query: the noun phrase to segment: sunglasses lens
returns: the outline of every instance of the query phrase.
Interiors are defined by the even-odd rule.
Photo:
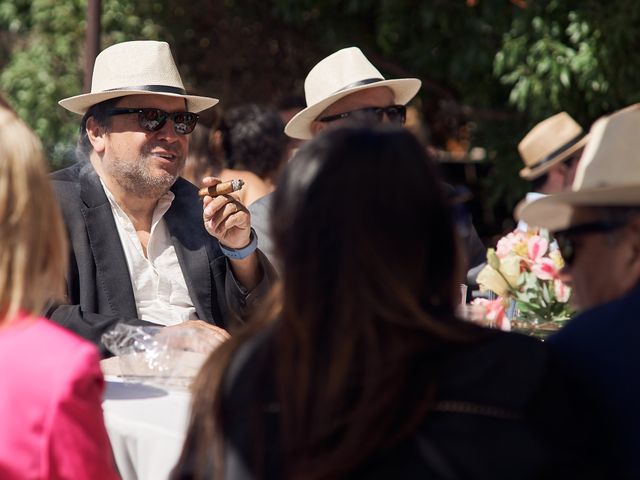
[[[197,123],[198,119],[198,115],[188,112],[174,113],[173,119],[176,133],[183,135],[191,133],[194,129]]]
[[[388,118],[391,123],[403,125],[406,120],[406,110],[404,106],[393,106],[385,108],[385,111]]]
[[[142,128],[150,132],[154,132],[162,128],[162,127],[166,122],[168,116],[167,113],[159,109],[153,109],[142,109],[139,115],[139,123]]]

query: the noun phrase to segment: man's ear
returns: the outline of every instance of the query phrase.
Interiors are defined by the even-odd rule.
[[[312,134],[313,138],[314,137],[329,125],[326,123],[315,120],[311,122],[310,126],[310,130]]]
[[[98,153],[102,153],[105,148],[105,138],[107,133],[105,128],[101,126],[96,122],[94,117],[89,117],[86,123],[86,130],[88,138],[94,149]]]

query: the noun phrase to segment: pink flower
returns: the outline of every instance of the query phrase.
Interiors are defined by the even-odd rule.
[[[547,258],[540,258],[531,268],[531,270],[539,280],[555,280],[558,276],[558,270],[555,263],[551,259]]]
[[[489,326],[493,326],[506,331],[510,331],[510,322],[505,313],[504,299],[500,297],[494,300],[482,299],[476,299],[472,301],[472,305],[477,306],[481,306],[484,310],[483,318],[481,319],[476,318],[471,320],[488,325]]]
[[[527,252],[529,259],[534,262],[538,262],[544,256],[547,251],[549,246],[549,242],[545,238],[535,235],[528,239],[527,244]]]
[[[554,291],[556,299],[560,302],[565,303],[569,300],[571,293],[571,289],[559,279],[554,279]]]
[[[496,246],[496,253],[501,259],[513,254],[517,249],[518,244],[525,242],[525,236],[524,232],[517,230],[512,232],[501,238],[498,242]]]

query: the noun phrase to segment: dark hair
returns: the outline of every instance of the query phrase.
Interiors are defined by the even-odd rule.
[[[284,125],[276,109],[250,104],[231,109],[224,115],[219,127],[222,137],[222,144],[228,168],[249,170],[264,179],[272,179],[279,171],[285,159],[285,152],[288,140],[284,133]]]
[[[93,117],[98,125],[105,128],[109,128],[111,124],[111,118],[108,114],[108,110],[114,108],[121,97],[117,97],[101,102],[90,107],[82,117],[79,132],[79,136],[76,148],[76,154],[79,159],[84,159],[88,158],[93,148],[87,134],[86,128],[89,117]]]
[[[282,304],[272,325],[275,365],[252,365],[265,373],[275,371],[287,478],[319,479],[344,477],[373,453],[399,442],[415,432],[433,405],[438,376],[438,354],[446,345],[476,338],[476,329],[454,318],[460,278],[458,249],[450,210],[437,169],[413,135],[405,130],[380,126],[372,129],[354,128],[331,129],[304,145],[285,169],[272,203],[272,227],[276,249],[283,263],[282,294],[275,292]],[[210,357],[196,380],[192,421],[184,451],[195,450],[196,463],[203,472],[211,460],[211,445],[220,440],[222,412],[219,385],[232,355],[251,332],[235,336]],[[251,328],[262,329],[270,313],[262,313]],[[258,434],[251,445],[258,449],[261,439]]]

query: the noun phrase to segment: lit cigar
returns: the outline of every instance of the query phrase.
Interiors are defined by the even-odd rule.
[[[199,196],[203,197],[207,195],[214,197],[216,196],[228,194],[240,190],[244,184],[243,180],[238,179],[220,183],[213,186],[203,188],[199,190]]]

